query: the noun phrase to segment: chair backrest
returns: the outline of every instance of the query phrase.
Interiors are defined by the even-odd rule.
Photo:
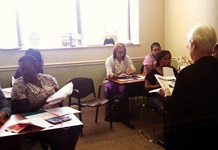
[[[72,97],[79,98],[81,99],[86,97],[90,95],[91,94],[93,94],[94,97],[96,97],[94,85],[93,79],[85,77],[78,77],[70,79],[67,83],[72,82],[73,84],[73,88],[78,90],[79,92],[80,93],[74,92],[70,95]]]
[[[144,65],[142,65],[140,69],[140,70],[141,75],[144,71]]]

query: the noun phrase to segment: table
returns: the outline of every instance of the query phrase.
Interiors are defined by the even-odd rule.
[[[79,137],[80,132],[83,125],[83,123],[73,114],[71,114],[71,118],[73,118],[69,121],[54,125],[51,127],[45,128],[41,128],[34,126],[29,126],[22,131],[18,133],[14,133],[5,131],[5,129],[9,126],[17,123],[17,121],[25,119],[21,114],[14,114],[9,118],[8,118],[4,124],[0,124],[0,143],[2,143],[6,141],[15,141],[20,139],[18,138],[24,136],[22,135],[28,136],[29,134],[34,135],[32,134],[43,133],[45,136],[47,133],[58,132],[61,130],[65,130],[64,134],[62,134],[63,137],[61,141],[52,141],[58,143],[62,143],[61,148],[64,149],[68,150],[69,149],[74,149],[77,141]],[[61,112],[65,111],[66,112],[74,108],[66,107],[60,107],[56,109]],[[70,134],[66,133],[70,131]],[[72,142],[74,142],[74,145],[72,145]],[[51,138],[53,137],[48,137]]]
[[[127,100],[124,105],[126,111],[125,114],[122,119],[122,123],[123,123],[127,126],[132,129],[136,128],[135,127],[131,122],[130,124],[129,117],[129,103],[128,101],[129,97],[142,96],[144,96],[144,90],[145,74],[136,74],[138,75],[134,75],[132,78],[122,79],[113,79],[107,78],[108,81],[114,82],[118,84],[125,85],[125,91],[127,96]],[[137,78],[134,77],[137,76]]]
[[[2,90],[4,94],[7,99],[11,99],[11,93],[12,87],[8,87],[10,88],[2,88]]]

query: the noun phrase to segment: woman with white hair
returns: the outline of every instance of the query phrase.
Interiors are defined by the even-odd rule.
[[[166,146],[166,150],[175,150],[212,149],[213,147],[217,147],[217,139],[215,138],[218,134],[218,108],[217,110],[218,102],[218,61],[212,55],[213,50],[216,43],[217,39],[216,33],[214,29],[211,25],[206,25],[202,24],[193,27],[188,35],[188,43],[187,47],[189,51],[190,56],[194,63],[186,67],[179,72],[172,95],[167,88],[163,94],[165,97],[165,109],[170,118],[169,127],[167,131]]]

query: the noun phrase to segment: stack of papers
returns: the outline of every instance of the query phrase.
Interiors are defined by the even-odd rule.
[[[174,88],[175,80],[176,82],[176,77],[174,76],[163,76],[156,74],[155,73],[155,77],[161,86],[161,88]]]
[[[58,108],[54,108],[43,111],[34,112],[30,113],[22,114],[26,119],[22,120],[20,120],[15,124],[9,126],[4,130],[11,132],[18,133],[25,129],[27,126],[31,125],[36,126],[42,128],[48,128],[53,126],[54,125],[45,120],[48,120],[52,118],[57,118],[61,116],[65,116],[62,120],[62,122],[71,120],[71,115],[73,115],[75,113],[79,113],[81,112],[77,110],[70,107],[56,107]],[[56,122],[59,123],[61,122]]]

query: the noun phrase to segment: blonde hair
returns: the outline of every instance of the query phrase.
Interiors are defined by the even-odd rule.
[[[119,42],[114,46],[113,51],[113,59],[117,58],[117,55],[116,54],[119,49],[123,47],[124,47],[124,54],[122,58],[124,61],[126,54],[126,48],[124,44],[120,42]]]

